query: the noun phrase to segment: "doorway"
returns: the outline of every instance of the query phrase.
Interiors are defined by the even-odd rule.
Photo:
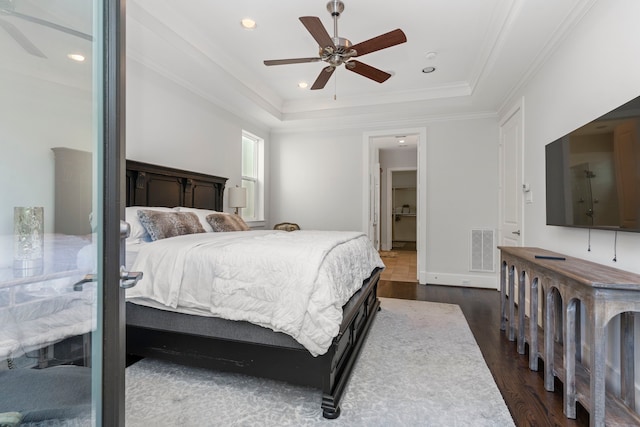
[[[391,250],[408,251],[417,251],[416,243],[417,239],[417,168],[389,168],[387,174],[387,203],[386,228],[387,232],[386,241]]]
[[[408,204],[415,223],[415,232],[411,233],[412,238],[398,239],[398,243],[406,243],[402,246],[414,248],[414,262],[408,267],[403,268],[406,272],[402,281],[408,280],[413,282],[426,283],[426,274],[425,261],[427,234],[426,225],[426,187],[424,179],[426,168],[426,128],[404,129],[370,132],[363,134],[363,146],[365,164],[363,182],[363,222],[370,238],[380,244],[381,253],[393,250],[392,192],[388,183],[389,170],[412,170],[415,174],[415,201],[412,209],[411,202],[400,204],[400,214],[402,214],[402,205]],[[391,270],[389,260],[383,260],[387,266],[382,280],[395,280],[388,277]],[[411,162],[402,161],[403,156],[409,158]],[[375,188],[374,183],[378,183],[379,190]]]

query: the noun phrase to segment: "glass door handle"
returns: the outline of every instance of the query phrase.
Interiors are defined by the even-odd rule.
[[[131,228],[127,222],[120,220],[120,237],[121,241],[120,246],[120,259],[121,263],[120,272],[120,288],[127,289],[134,287],[143,276],[143,272],[131,272],[127,271],[125,266],[126,246],[126,238],[130,236]]]
[[[75,283],[74,282],[73,289],[75,291],[83,291],[83,284],[93,282],[97,280],[97,278],[95,274],[86,274],[81,280]]]
[[[128,289],[134,287],[137,283],[143,276],[143,272],[128,272],[124,266],[121,266],[120,273],[120,287],[124,289]]]

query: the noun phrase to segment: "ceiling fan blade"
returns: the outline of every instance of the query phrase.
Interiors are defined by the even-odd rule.
[[[2,11],[8,15],[16,17],[36,24],[44,26],[69,34],[89,41],[93,41],[93,37],[90,35],[55,23],[32,16],[24,14],[10,10],[3,9]]]
[[[403,43],[407,41],[406,37],[403,31],[399,29],[397,29],[381,35],[357,44],[351,47],[358,53],[354,56],[360,56]]]
[[[324,48],[329,46],[335,49],[335,45],[332,39],[327,31],[318,17],[308,16],[298,18],[301,19],[300,20],[319,45],[319,47]]]
[[[299,58],[289,59],[271,60],[267,60],[263,61],[265,65],[269,66],[278,65],[295,64],[302,63],[317,62],[322,60],[318,57],[312,57],[310,58]]]
[[[0,26],[21,46],[30,54],[36,56],[43,58],[47,58],[45,54],[36,47],[20,30],[11,23],[0,19]]]
[[[323,89],[331,77],[334,71],[335,71],[335,67],[330,66],[323,68],[316,80],[310,89],[313,90]]]
[[[345,64],[347,69],[377,82],[382,83],[392,76],[390,74],[376,68],[355,60],[351,60]]]

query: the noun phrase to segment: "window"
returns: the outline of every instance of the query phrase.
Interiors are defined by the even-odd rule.
[[[242,187],[247,188],[247,206],[240,211],[243,218],[247,221],[260,221],[264,219],[263,200],[264,188],[263,184],[264,176],[264,141],[252,134],[243,131],[242,138]]]

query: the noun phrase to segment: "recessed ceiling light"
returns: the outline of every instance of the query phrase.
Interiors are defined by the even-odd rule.
[[[308,83],[306,82],[299,82],[298,85],[299,88],[304,89],[308,87]]]
[[[73,60],[78,62],[82,62],[86,59],[84,55],[78,54],[68,54],[67,57]]]
[[[400,139],[399,141],[398,139],[398,144],[403,145],[401,144],[405,144],[405,140],[404,139]]]
[[[242,27],[248,30],[252,30],[256,28],[257,24],[256,23],[253,19],[249,18],[245,18],[241,20],[241,23]]]
[[[437,55],[437,52],[429,52],[425,55],[426,57],[426,59],[431,60],[435,59]]]
[[[422,72],[427,74],[429,73],[433,73],[436,69],[435,67],[431,66],[430,66],[422,69]]]

